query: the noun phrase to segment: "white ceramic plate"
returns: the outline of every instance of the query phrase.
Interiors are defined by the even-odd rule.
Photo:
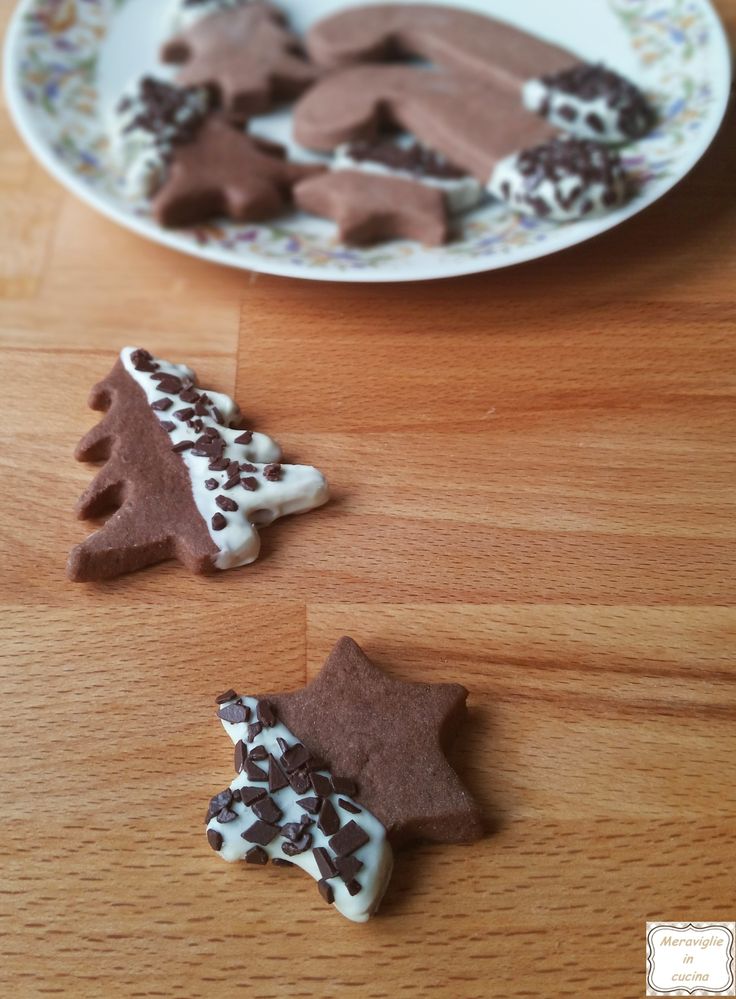
[[[725,34],[709,0],[490,0],[442,0],[504,19],[576,51],[590,61],[603,60],[635,81],[653,97],[662,117],[655,133],[626,149],[625,161],[640,182],[639,194],[631,203],[605,217],[565,225],[520,218],[498,203],[489,203],[464,217],[463,238],[443,248],[429,249],[402,240],[359,251],[335,244],[333,224],[296,213],[268,225],[218,223],[185,231],[164,231],[153,222],[144,205],[131,205],[120,194],[106,160],[105,114],[131,79],[157,67],[157,51],[163,32],[164,0],[20,0],[8,33],[5,54],[6,95],[16,124],[33,152],[56,178],[103,214],[147,237],[181,251],[227,265],[288,276],[321,280],[398,281],[440,278],[494,269],[534,259],[580,243],[624,221],[658,199],[687,173],[708,148],[725,113],[730,89],[730,60]],[[362,0],[280,0],[298,30],[340,7]],[[253,129],[282,141],[289,138],[289,114],[284,112],[258,119]]]

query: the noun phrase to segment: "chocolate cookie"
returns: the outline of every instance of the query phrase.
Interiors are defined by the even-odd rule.
[[[107,413],[76,447],[78,460],[107,462],[78,503],[77,514],[82,519],[112,514],[106,524],[71,552],[67,575],[76,582],[114,577],[174,557],[196,573],[208,573],[254,562],[259,552],[258,528],[284,515],[308,511],[327,501],[327,484],[316,468],[281,464],[281,450],[269,437],[239,428],[240,411],[230,398],[217,392],[198,390],[192,369],[153,358],[146,350],[125,347],[110,374],[91,391],[90,407]]]
[[[227,113],[240,121],[269,110],[280,101],[291,99],[303,92],[317,78],[318,72],[303,55],[298,37],[290,31],[281,12],[265,0],[251,0],[238,4],[206,4],[215,11],[205,17],[196,19],[191,25],[164,45],[161,54],[163,62],[181,66],[176,81],[183,86],[209,86],[216,89]]]
[[[492,193],[519,211],[562,222],[608,211],[625,200],[630,190],[619,153],[599,144],[580,140],[560,139],[550,124],[518,107],[514,99],[500,91],[490,92],[485,84],[452,74],[416,66],[400,65],[360,65],[336,71],[317,83],[296,105],[293,125],[298,143],[326,152],[346,142],[375,139],[387,124],[400,127],[469,172]]]
[[[436,246],[445,243],[449,237],[449,229],[446,200],[441,191],[408,179],[358,170],[342,169],[310,178],[300,182],[294,189],[294,196],[297,206],[308,212],[335,220],[338,225],[338,237],[343,243],[355,245],[368,245],[385,240],[399,238],[415,240],[427,246]]]
[[[433,685],[393,681],[373,665],[353,640],[344,637],[335,647],[318,677],[305,688],[292,694],[240,697],[233,689],[218,697],[218,715],[235,746],[234,761],[238,774],[231,785],[212,799],[206,815],[208,844],[227,861],[243,860],[259,866],[284,857],[317,879],[321,896],[348,918],[362,923],[375,913],[390,879],[393,863],[392,848],[421,837],[442,842],[471,842],[484,834],[478,809],[442,753],[465,717],[466,689],[454,684]]]
[[[514,102],[549,119],[554,125],[580,138],[617,143],[639,139],[652,129],[656,116],[641,90],[610,68],[586,63],[573,53],[546,42],[511,25],[470,11],[436,5],[398,3],[351,7],[316,23],[307,34],[307,49],[316,63],[332,68],[357,62],[418,56],[507,93]]]

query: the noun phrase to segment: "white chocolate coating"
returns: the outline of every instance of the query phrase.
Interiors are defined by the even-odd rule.
[[[393,168],[381,163],[365,159],[355,159],[349,154],[350,145],[342,145],[336,149],[332,166],[336,170],[344,169],[360,171],[414,181],[440,190],[444,193],[448,208],[454,214],[459,214],[474,208],[483,200],[485,193],[481,184],[473,177],[469,175],[457,178],[445,178]]]
[[[570,222],[605,214],[626,201],[629,193],[627,179],[623,170],[616,174],[611,188],[601,181],[585,181],[574,169],[567,173],[559,173],[555,179],[546,176],[538,180],[531,186],[528,178],[519,167],[519,154],[513,154],[499,161],[492,173],[487,186],[488,192],[520,213],[557,222]]]
[[[353,819],[370,836],[369,841],[352,855],[364,864],[356,877],[362,890],[351,896],[341,878],[335,877],[328,881],[334,892],[334,906],[347,918],[355,922],[365,922],[376,912],[390,879],[393,868],[393,855],[383,824],[359,803],[346,795],[331,794],[330,800],[343,825]],[[228,862],[243,860],[253,845],[240,835],[257,820],[250,808],[241,802],[234,802],[228,807],[238,815],[234,821],[222,823],[215,816],[207,825],[207,830],[214,830],[222,836],[222,845],[219,854]],[[263,848],[269,856],[289,860],[319,882],[322,877],[311,850],[320,847],[327,848],[329,839],[314,823],[307,828],[312,838],[311,848],[300,854],[289,856],[282,852],[283,839],[279,835]],[[314,793],[299,794],[289,786],[269,794],[283,814],[278,824],[297,822],[307,813],[295,802]],[[277,740],[282,737],[292,746],[300,740],[279,720],[272,728],[265,727],[246,748],[262,746],[278,760],[281,753]],[[247,722],[234,724],[223,720],[222,724],[234,744],[246,740]],[[246,786],[256,786],[243,771],[230,784],[231,791]],[[342,809],[337,802],[341,798],[360,808],[360,814],[354,815]],[[240,701],[250,708],[252,721],[256,717],[257,699],[242,697]]]
[[[531,79],[525,84],[522,91],[522,103],[527,110],[540,114],[546,108],[545,118],[556,127],[580,138],[613,143],[622,143],[630,141],[630,137],[626,136],[619,127],[620,115],[618,109],[611,106],[604,95],[589,99],[583,99],[578,96],[560,91],[549,86],[542,79]],[[561,113],[562,109],[573,107],[576,117],[571,121],[569,117]],[[592,114],[601,122],[601,127],[593,128],[587,121]]]
[[[328,498],[328,487],[324,476],[314,467],[282,464],[279,481],[269,481],[264,474],[266,465],[280,461],[280,447],[268,436],[254,432],[249,444],[234,443],[244,431],[230,428],[241,417],[237,405],[226,395],[202,389],[222,414],[222,424],[210,415],[200,417],[203,426],[215,428],[226,444],[223,456],[229,460],[254,464],[257,470],[241,474],[257,478],[258,488],[251,492],[238,485],[228,490],[221,489],[229,477],[227,471],[210,471],[208,459],[184,450],[180,455],[189,472],[194,501],[219,552],[215,562],[216,568],[223,570],[251,563],[259,556],[260,542],[257,527],[268,525],[279,517],[308,511],[325,503]],[[177,395],[168,394],[160,389],[152,374],[169,374],[177,377],[194,379],[194,373],[186,365],[178,365],[156,358],[157,370],[153,373],[137,371],[130,357],[136,348],[125,347],[120,356],[126,371],[142,389],[150,403],[165,397],[173,401],[168,411],[151,410],[160,422],[173,422],[176,428],[168,434],[172,445],[201,436],[174,416],[176,411],[188,407]],[[239,505],[236,512],[224,512],[215,501],[221,494],[233,500]],[[224,516],[228,524],[218,532],[212,525],[212,518],[217,514]],[[204,485],[207,480],[216,480],[218,487],[211,490]]]

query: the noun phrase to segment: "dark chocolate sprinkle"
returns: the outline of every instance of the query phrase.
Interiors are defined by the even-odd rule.
[[[247,751],[245,745],[241,739],[236,744],[234,750],[234,767],[237,773],[240,773],[245,767],[247,756]]]
[[[185,422],[192,419],[195,414],[193,409],[189,407],[176,411],[174,415],[181,421]]]
[[[226,808],[224,808],[217,814],[217,820],[222,823],[228,823],[235,820],[238,817],[236,812]]]
[[[282,851],[288,856],[294,856],[305,852],[312,847],[312,838],[311,834],[304,832],[302,836],[294,841],[288,841],[283,843],[281,847]]]
[[[260,820],[258,820],[241,834],[242,838],[249,842],[262,846],[268,845],[279,833],[279,827]]]
[[[207,490],[212,491],[216,490],[218,488],[219,484],[216,479],[211,478],[205,481],[205,486]]]
[[[200,398],[196,403],[194,407],[196,415],[201,417],[207,415],[207,407]]]
[[[296,804],[311,814],[316,814],[319,812],[321,805],[321,799],[315,796],[297,800]]]
[[[207,829],[207,837],[209,844],[213,850],[220,851],[223,844],[223,837],[216,829]]]
[[[188,450],[194,446],[194,442],[190,440],[183,440],[172,447],[172,451],[176,453],[182,453]]]
[[[318,827],[326,836],[330,836],[338,832],[340,828],[340,818],[334,807],[329,799],[325,799],[322,804],[319,814]]]
[[[343,798],[338,798],[338,804],[342,809],[351,813],[352,814],[361,814],[362,810],[358,806],[347,800]]]
[[[237,692],[232,688],[217,696],[215,700],[216,704],[221,705],[228,702],[232,700],[236,700],[238,696]]]
[[[227,525],[226,518],[220,513],[216,513],[212,518],[212,526],[215,531],[219,531],[224,529]]]
[[[346,882],[352,880],[355,876],[364,866],[362,862],[353,856],[336,858],[334,864],[337,874]]]
[[[224,808],[227,808],[231,805],[233,798],[231,790],[227,788],[215,796],[210,800],[206,817],[205,822],[208,822]]]
[[[290,773],[305,766],[309,760],[310,755],[306,747],[299,743],[284,751],[280,761],[287,773]]]
[[[271,798],[267,797],[253,804],[253,811],[259,818],[268,823],[276,824],[282,815],[282,811]]]
[[[324,879],[336,877],[338,873],[329,851],[323,847],[313,848],[313,855],[320,873]]]
[[[251,431],[245,431],[233,441],[236,444],[247,445],[252,442],[253,434]]]
[[[133,351],[130,356],[132,364],[137,371],[144,372],[153,372],[157,370],[158,366],[153,360],[152,355],[146,350],[140,348]]]
[[[253,748],[248,755],[250,759],[259,762],[268,759],[268,753],[265,747],[260,745]]]
[[[180,399],[185,402],[190,403],[196,403],[199,399],[199,394],[193,387],[189,387],[180,393]]]
[[[227,459],[223,457],[219,457],[211,461],[208,466],[209,470],[219,471],[223,471],[227,468],[229,463]]]
[[[359,893],[362,889],[360,883],[356,880],[352,880],[347,882],[346,883],[346,887],[350,895],[354,896]]]
[[[242,799],[241,794],[241,790],[238,788],[232,790],[232,796],[234,801],[241,801]]]
[[[250,807],[251,806],[265,797],[268,792],[263,788],[245,786],[240,789],[241,797],[242,802]]]
[[[571,122],[576,120],[578,116],[577,110],[571,105],[562,105],[558,110],[559,115],[566,121]]]
[[[289,744],[285,738],[281,737],[277,737],[277,743],[283,755],[289,748]]]
[[[246,853],[245,859],[247,863],[259,865],[267,865],[268,861],[268,853],[259,846],[255,846]]]
[[[165,431],[169,432],[173,432],[176,428],[175,424],[170,421],[160,421],[160,425]]]
[[[247,776],[250,781],[259,782],[264,782],[268,781],[268,774],[254,762],[248,759],[245,764],[245,771]]]
[[[222,495],[218,495],[215,500],[216,504],[223,510],[229,512],[235,512],[239,509],[237,503],[228,497]]]
[[[264,477],[269,481],[276,482],[281,480],[282,476],[282,465],[275,463],[265,465],[263,472]]]
[[[416,175],[444,179],[460,179],[467,173],[446,160],[437,153],[422,146],[416,142],[409,146],[401,146],[385,138],[378,141],[363,141],[352,144],[348,150],[348,156],[358,162],[368,161]]]
[[[225,704],[218,712],[218,717],[225,721],[235,724],[246,722],[251,712],[248,707],[238,702]]]
[[[239,473],[234,474],[236,475],[230,477],[225,483],[222,488],[225,490],[229,490],[233,488],[240,483],[240,477]]]
[[[150,405],[152,409],[158,412],[162,412],[168,410],[172,406],[173,402],[170,398],[166,397],[161,398],[156,400]]]
[[[254,492],[259,488],[259,484],[257,479],[253,477],[246,477],[241,480],[241,484],[247,491]]]
[[[177,377],[172,375],[159,373],[152,376],[154,380],[158,381],[158,387],[160,391],[173,395],[178,395],[182,388],[181,380]]]
[[[293,790],[298,794],[304,794],[309,790],[310,786],[309,775],[304,771],[300,770],[294,772],[288,776],[289,783]]]
[[[279,766],[275,759],[271,756],[269,763],[269,771],[268,775],[269,791],[273,793],[288,786],[288,780]]]
[[[257,704],[256,714],[258,719],[264,727],[273,727],[277,721],[277,714],[272,704],[265,700],[260,700]]]
[[[218,407],[214,406],[212,408],[212,414],[215,420],[219,424],[224,425],[224,419],[222,414]]]
[[[369,835],[356,822],[351,820],[337,833],[329,840],[329,846],[338,857],[348,856],[356,851],[369,842]]]
[[[332,793],[333,789],[329,778],[319,773],[312,772],[310,775],[311,786],[317,795],[322,798],[327,797]]]
[[[318,882],[318,889],[320,894],[327,904],[334,904],[334,893],[332,888],[328,881],[323,879]]]
[[[248,725],[246,735],[247,742],[253,742],[256,737],[261,733],[263,727],[260,722],[255,722]]]
[[[580,63],[567,70],[542,77],[543,82],[553,91],[590,102],[603,98],[607,106],[617,113],[617,126],[621,133],[631,139],[642,138],[653,126],[656,119],[655,113],[641,90],[621,75],[600,65]]]
[[[257,467],[253,464],[246,462],[242,462],[244,463],[240,463],[239,468],[241,472],[249,472],[249,473],[257,471]]]

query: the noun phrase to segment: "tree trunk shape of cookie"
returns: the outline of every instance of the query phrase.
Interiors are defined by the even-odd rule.
[[[324,171],[324,166],[288,163],[280,146],[255,138],[237,130],[221,120],[213,119],[205,123],[192,141],[174,148],[167,175],[153,202],[154,213],[161,224],[168,227],[193,225],[221,214],[237,221],[256,221],[269,219],[282,213],[292,200],[292,188],[298,181]]]
[[[441,191],[413,181],[353,170],[342,170],[303,180],[296,187],[294,193],[297,206],[308,212],[333,219],[337,222],[339,239],[346,244],[366,245],[386,239],[402,238],[415,240],[427,246],[441,245],[447,241],[449,234],[448,214],[445,198]]]
[[[640,138],[650,130],[656,118],[643,93],[633,84],[613,70],[588,63],[575,54],[510,25],[473,12],[436,5],[398,3],[351,7],[316,23],[307,34],[307,50],[316,63],[331,68],[367,61],[417,56],[506,94],[512,101],[548,118],[558,127],[581,138],[618,143]]]
[[[191,369],[156,359],[141,349],[125,348],[110,374],[92,390],[89,407],[106,412],[102,420],[82,439],[75,452],[77,460],[106,462],[78,503],[76,512],[81,520],[112,514],[104,525],[70,553],[68,575],[75,582],[114,577],[174,557],[193,572],[202,574],[250,563],[257,558],[260,545],[257,529],[282,516],[310,510],[326,502],[328,496],[325,478],[313,467],[282,464],[280,448],[267,436],[233,427],[240,419],[239,409],[226,395],[198,390]]]
[[[242,120],[269,110],[279,101],[291,99],[303,92],[318,77],[318,70],[303,56],[299,39],[286,26],[282,13],[270,4],[255,0],[239,7],[211,14],[167,42],[162,49],[162,61],[182,65],[176,81],[185,86],[209,85],[216,89],[228,114]]]
[[[386,125],[399,126],[473,175],[494,194],[522,212],[564,221],[608,210],[624,201],[628,194],[625,170],[615,149],[584,140],[560,139],[551,124],[519,107],[517,101],[500,91],[490,92],[487,85],[453,74],[411,65],[358,65],[334,72],[315,85],[296,105],[294,116],[295,137],[303,146],[327,152],[349,141],[374,139]]]

